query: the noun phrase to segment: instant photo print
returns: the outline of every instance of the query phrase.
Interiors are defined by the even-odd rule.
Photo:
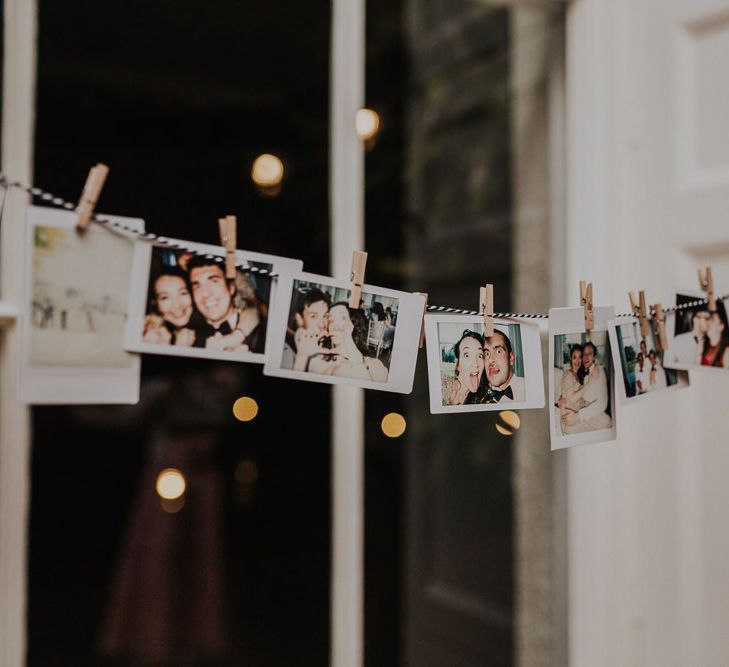
[[[135,243],[130,294],[130,313],[125,336],[125,349],[137,352],[258,363],[264,363],[269,312],[274,303],[277,281],[268,276],[238,269],[234,280],[225,277],[224,250],[220,247],[173,240],[172,244],[182,245],[186,249],[158,246],[142,241]],[[236,263],[276,272],[302,270],[302,261],[239,250],[236,254]]]
[[[657,338],[652,331],[646,337],[642,337],[639,320],[634,317],[622,317],[608,322],[608,326],[611,349],[613,354],[613,365],[616,370],[616,390],[622,405],[629,405],[640,401],[647,397],[659,395],[689,386],[688,372],[664,367],[665,352],[659,349]]]
[[[128,290],[132,270],[133,240],[99,225],[92,225],[82,236],[75,231],[76,216],[73,212],[30,206],[27,213],[26,266],[21,324],[22,332],[19,390],[21,401],[33,404],[133,404],[138,402],[140,385],[140,356],[124,351],[123,342],[128,306]],[[110,216],[106,217],[143,233],[144,220]]]
[[[665,327],[668,340],[668,347],[664,359],[665,368],[681,370],[729,370],[729,327],[725,301],[716,299],[716,311],[711,312],[707,303],[703,303],[667,313]],[[688,291],[676,294],[676,304],[680,305],[704,299],[704,294]]]
[[[337,384],[344,384],[385,391],[408,393],[412,391],[424,302],[424,296],[367,285],[363,285],[358,309],[349,307],[351,283],[313,274],[298,273],[279,276],[281,300],[270,317],[264,374],[301,380]]]
[[[549,403],[551,446],[552,450],[578,445],[610,441],[616,439],[617,408],[614,389],[614,374],[608,334],[608,321],[614,318],[614,307],[595,307],[594,312],[594,327],[589,333],[585,329],[585,308],[567,308],[551,309],[549,313]]]
[[[461,315],[429,314],[425,316],[425,324],[431,413],[473,412],[544,407],[544,393],[540,338],[538,323],[500,318],[494,321],[494,335],[488,338],[484,334],[483,317]]]

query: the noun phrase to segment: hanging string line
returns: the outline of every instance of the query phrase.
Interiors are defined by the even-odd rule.
[[[186,251],[223,265],[225,264],[225,258],[214,254],[200,252],[184,244],[150,232],[142,232],[134,228],[94,213],[90,218],[106,228],[110,228],[127,237],[150,243],[155,246]],[[38,198],[55,206],[70,211],[76,211],[76,205],[41,189],[36,187],[29,186],[19,181],[11,181],[4,175],[0,173],[0,186],[19,189],[34,197]],[[236,268],[243,272],[256,274],[273,278],[278,277],[278,273],[261,267],[251,266],[246,262],[236,264]]]
[[[141,232],[122,223],[98,215],[94,213],[90,219],[105,227],[110,228],[126,236],[150,243],[156,246],[189,252],[221,264],[225,263],[224,257],[206,253],[202,253],[186,245],[150,232]],[[76,205],[39,188],[25,184],[19,181],[8,179],[4,174],[0,173],[0,187],[21,189],[28,194],[52,205],[70,211],[76,211]],[[473,316],[482,316],[478,311],[443,306],[427,305],[427,311],[451,314],[459,314]],[[253,273],[274,278],[278,277],[278,273],[264,268],[252,266],[246,263],[236,264],[236,268],[244,272]],[[678,305],[669,306],[664,309],[665,314],[684,310],[703,305],[708,303],[708,298],[701,298]],[[494,317],[513,319],[548,319],[548,314],[510,313],[494,313]],[[729,293],[719,297],[715,297],[715,301],[723,301],[729,298]],[[633,313],[616,315],[616,317],[633,317]],[[656,310],[650,309],[648,316],[653,317]]]

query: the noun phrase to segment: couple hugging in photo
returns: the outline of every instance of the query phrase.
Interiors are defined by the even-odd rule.
[[[671,346],[673,361],[677,363],[724,368],[729,368],[729,332],[724,315],[717,310],[710,311],[707,306],[694,311],[691,318],[691,331],[676,335]]]
[[[607,375],[605,370],[597,360],[597,347],[588,340],[584,345],[575,344],[570,347],[570,367],[563,372],[561,382],[556,388],[555,393],[557,397],[555,405],[559,409],[560,419],[563,435],[608,429],[612,427],[612,419],[607,413],[609,396]]]
[[[380,382],[387,382],[389,370],[380,359],[369,356],[367,343],[368,329],[367,318],[363,310],[350,308],[347,302],[330,303],[330,296],[318,289],[309,289],[303,294],[299,292],[292,323],[287,332],[281,367],[286,369]]]
[[[510,339],[501,331],[495,329],[493,337],[486,337],[475,331],[465,330],[454,347],[455,363],[455,376],[445,376],[441,378],[443,405],[460,405],[484,403],[513,402],[524,402],[526,398],[525,378],[516,375],[514,369],[515,357]]]
[[[202,255],[179,257],[180,266],[165,267],[150,285],[147,314],[144,321],[143,343],[203,348],[226,351],[246,351],[260,353],[264,351],[266,327],[266,306],[260,300],[246,275],[239,271],[235,280],[226,278],[223,265]]]

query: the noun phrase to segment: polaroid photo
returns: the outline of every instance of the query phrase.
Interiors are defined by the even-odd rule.
[[[668,347],[664,359],[664,367],[679,370],[700,369],[729,370],[729,325],[724,301],[716,300],[717,312],[710,312],[707,303],[670,312],[666,314],[665,328],[668,339]],[[676,294],[676,305],[681,305],[705,298],[705,294],[691,291],[683,291]]]
[[[665,351],[657,349],[656,336],[652,330],[645,338],[642,337],[638,317],[622,317],[608,322],[609,335],[614,367],[622,370],[616,378],[616,392],[620,398],[621,405],[633,404],[648,396],[653,396],[689,386],[688,372],[665,368],[663,364]]]
[[[463,315],[429,314],[425,318],[425,325],[431,413],[473,412],[544,407],[544,390],[539,327],[537,323],[511,319],[494,319],[494,336],[484,337],[483,317]]]
[[[130,292],[130,311],[124,343],[127,350],[145,353],[259,363],[264,362],[269,311],[273,306],[277,288],[276,280],[266,275],[237,270],[235,279],[226,279],[223,247],[171,240],[185,246],[185,250],[153,245],[140,241],[135,244]],[[277,272],[301,271],[303,261],[239,250],[236,254],[237,263]]]
[[[32,404],[133,404],[138,402],[140,385],[140,357],[124,350],[123,343],[134,242],[127,237],[95,224],[82,235],[75,230],[76,215],[72,212],[48,208],[30,206],[27,211],[26,265],[21,323],[22,331],[19,388],[20,400]],[[143,233],[144,220],[111,216],[106,217]]]
[[[309,381],[350,385],[392,392],[408,393],[412,391],[424,304],[424,296],[367,285],[363,285],[359,308],[349,308],[351,283],[313,274],[297,273],[279,277],[281,301],[271,315],[267,344],[267,356],[263,374]]]
[[[617,408],[614,389],[612,360],[608,335],[608,321],[614,318],[614,307],[595,307],[593,330],[588,333],[585,329],[584,308],[565,308],[551,309],[549,313],[549,401],[551,446],[552,450],[578,445],[616,440],[616,416]]]

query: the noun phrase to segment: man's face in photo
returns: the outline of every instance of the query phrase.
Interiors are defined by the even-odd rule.
[[[504,335],[500,332],[496,331],[493,336],[485,339],[484,344],[484,362],[488,380],[491,385],[495,387],[500,387],[509,382],[513,374],[512,367],[514,360],[514,353],[509,353],[505,342]]]
[[[587,369],[591,367],[594,361],[594,347],[590,344],[586,344],[583,349],[583,368]]]
[[[325,301],[321,300],[305,305],[302,314],[296,313],[296,317],[297,325],[309,331],[326,331],[328,322],[328,316],[329,306]]]
[[[195,305],[206,320],[216,325],[228,318],[232,307],[232,296],[235,290],[235,286],[227,281],[221,267],[214,265],[194,267],[190,272],[190,278]]]

